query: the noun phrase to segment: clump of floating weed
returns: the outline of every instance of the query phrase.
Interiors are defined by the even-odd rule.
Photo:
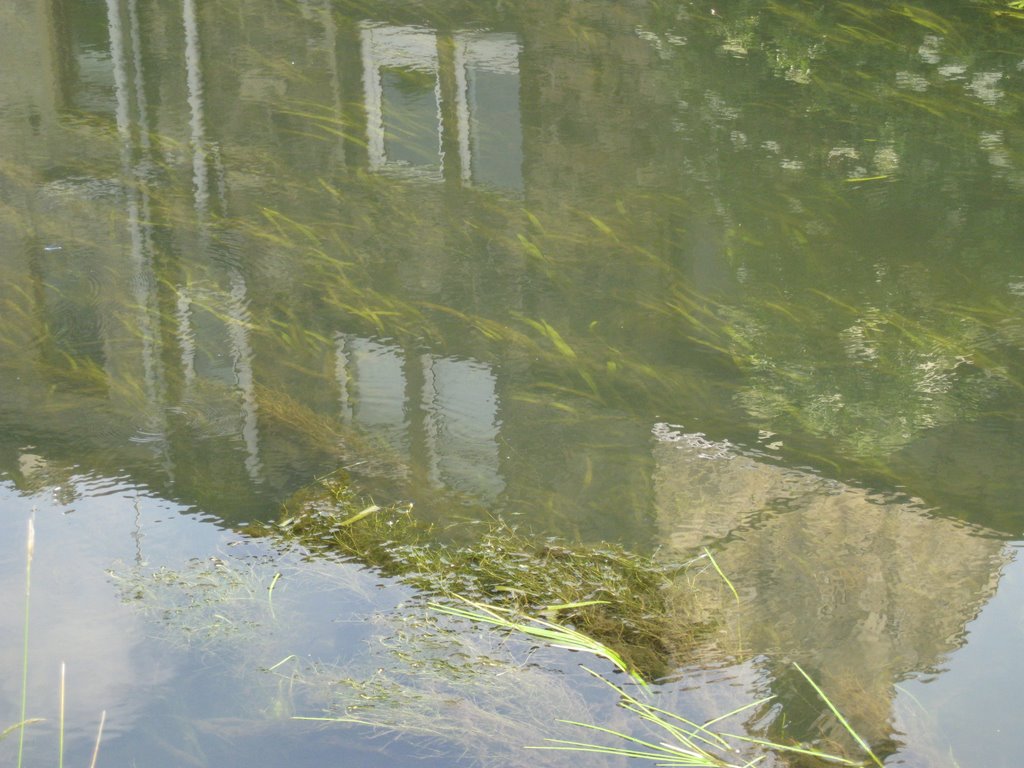
[[[415,521],[411,514],[411,505],[382,507],[362,497],[351,488],[341,472],[320,479],[318,484],[299,492],[286,504],[283,518],[270,528],[258,527],[251,532],[258,534],[270,534],[289,542],[294,542],[317,554],[355,559],[388,575],[403,575],[401,551],[425,546],[432,531],[431,527]]]
[[[265,635],[273,623],[273,587],[280,575],[272,572],[270,567],[260,562],[229,562],[217,557],[192,558],[179,569],[164,567],[150,568],[142,566],[109,570],[108,575],[120,591],[122,600],[137,607],[173,630],[167,636],[180,640],[183,646],[211,650],[220,643],[243,637],[249,643]]]
[[[518,612],[540,615],[576,627],[614,649],[633,667],[652,679],[670,671],[672,663],[707,636],[714,626],[694,605],[680,599],[679,583],[689,578],[686,565],[666,564],[610,544],[586,545],[530,536],[499,520],[458,525],[446,530],[417,518],[411,506],[381,506],[362,498],[338,475],[321,481],[320,488],[304,491],[288,504],[285,515],[270,534],[318,553],[353,559],[420,590],[430,599],[446,599],[456,595]]]

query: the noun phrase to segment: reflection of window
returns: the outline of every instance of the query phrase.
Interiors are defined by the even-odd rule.
[[[422,401],[425,417],[431,480],[437,485],[443,485],[474,494],[483,499],[493,501],[505,487],[499,469],[498,428],[498,405],[495,376],[487,366],[476,362],[423,356],[425,382]]]
[[[339,340],[339,374],[346,377],[342,382],[344,393],[343,407],[355,422],[370,432],[383,438],[397,449],[406,449],[408,424],[405,410],[406,384],[403,368],[404,358],[400,349],[365,339],[341,336]]]
[[[362,31],[362,50],[370,168],[375,171],[438,180],[446,174],[443,149],[446,130],[451,141],[457,142],[461,182],[516,191],[522,190],[522,142],[519,97],[519,45],[514,35],[465,31],[454,36],[453,57],[439,57],[437,34],[425,29],[365,24]],[[441,103],[442,80],[454,89],[454,104]]]
[[[404,175],[441,179],[441,146],[440,87],[436,36],[431,32],[409,27],[366,26],[362,31],[362,43],[369,145],[369,162],[372,170],[387,171]]]
[[[253,482],[260,482],[261,476],[260,443],[252,350],[248,330],[250,322],[246,284],[240,275],[233,274],[229,291],[215,289],[181,291],[178,303],[179,338],[182,350],[182,368],[188,388],[203,408],[209,434],[229,435],[239,437],[244,445],[246,470]]]
[[[194,341],[193,354],[190,367],[197,376],[209,381],[215,381],[230,389],[234,388],[236,381],[235,365],[231,352],[229,330],[222,316],[199,305],[191,305],[190,310],[191,335]],[[202,296],[206,300],[212,297]]]
[[[513,35],[486,33],[461,33],[455,37],[455,55],[461,168],[464,181],[512,190],[522,190],[522,143],[519,107],[519,44]]]
[[[422,373],[422,385],[409,384],[419,376],[407,377],[406,368],[409,362],[403,349],[392,345],[339,333],[336,338],[336,373],[340,386],[342,418],[353,422],[372,435],[381,437],[404,456],[424,463],[432,485],[474,495],[481,500],[494,501],[505,487],[500,473],[498,439],[499,426],[497,380],[489,366],[479,362],[424,355],[418,358]],[[413,422],[423,423],[422,433],[409,431]]]
[[[435,89],[436,79],[432,74],[411,69],[407,70],[396,67],[385,67],[380,70],[383,99],[382,111],[384,120],[384,152],[388,161],[408,167],[429,167],[438,163],[437,136],[421,130],[421,126],[430,126],[436,117],[439,106]]]

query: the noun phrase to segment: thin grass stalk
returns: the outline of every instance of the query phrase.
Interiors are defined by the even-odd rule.
[[[849,734],[879,768],[884,768],[882,761],[877,757],[863,738],[858,734],[816,683],[798,664],[794,662],[794,667],[807,681],[841,724]]]
[[[381,723],[350,716],[292,716],[291,719],[296,720],[316,722],[325,722],[344,723],[362,725],[377,729],[384,727]],[[412,725],[402,725],[401,727],[403,732],[419,732],[434,736],[444,736],[440,731],[422,726]]]
[[[802,755],[845,766],[859,766],[865,763],[803,746],[782,744],[748,736],[710,730],[711,726],[766,702],[775,697],[769,697],[746,704],[706,722],[702,725],[679,715],[643,702],[620,687],[589,668],[583,667],[586,671],[616,691],[623,700],[621,707],[670,735],[677,743],[647,741],[623,732],[594,724],[563,720],[559,722],[614,736],[636,746],[616,747],[562,739],[546,739],[550,745],[530,747],[536,749],[590,752],[656,761],[662,766],[688,766],[692,768],[750,768],[766,758],[765,753],[738,764],[732,760],[737,751],[727,739],[754,745],[775,752]],[[851,735],[873,760],[878,761],[865,742],[853,729],[816,685],[812,683],[815,689]]]
[[[41,722],[43,718],[31,718],[31,719],[13,724],[9,726],[2,731],[0,731],[0,740],[2,740],[14,732],[26,726],[37,722]]]
[[[23,641],[22,680],[19,739],[17,763],[18,768],[22,767],[27,706],[29,635],[31,569],[35,545],[34,519],[30,517],[28,523],[28,527],[26,551],[26,573]]]
[[[560,747],[531,747],[541,749],[567,749],[577,751],[592,751],[660,761],[657,765],[672,765],[703,766],[709,768],[716,768],[727,765],[698,747],[684,743],[684,746],[649,742],[616,730],[590,724],[570,721],[559,721],[564,723],[615,736],[621,739],[650,748],[649,752],[619,747],[606,747],[589,743],[558,739],[550,739],[552,743],[564,745]]]
[[[65,718],[66,684],[66,665],[64,661],[61,664],[59,698],[59,716],[58,759],[58,768],[63,768],[64,746]]]
[[[708,558],[715,570],[729,588],[733,595],[738,606],[740,603],[740,597],[735,587],[731,581],[720,567],[715,559],[707,547],[704,547],[703,550],[707,558]]]
[[[97,761],[106,715],[106,710],[102,710],[101,716],[96,740],[90,764],[90,768],[95,768]]]
[[[594,671],[584,667],[586,671],[612,688],[627,702],[624,708],[637,714],[643,719],[662,729],[686,747],[686,754],[699,753],[708,764],[719,765],[721,761],[697,742],[701,742],[709,748],[724,751],[730,750],[730,745],[722,736],[710,730],[709,725],[759,705],[768,699],[751,702],[702,725],[682,716],[654,706],[640,700]],[[678,750],[675,746],[661,743],[663,749]],[[685,725],[685,729],[673,724],[671,719]]]
[[[653,706],[641,701],[622,688],[591,669],[583,666],[584,670],[613,689],[627,702],[624,708],[637,714],[642,718],[662,728],[681,741],[695,745],[694,739],[698,739],[711,747],[719,749],[729,749],[729,744],[721,736],[708,729],[708,725],[758,705],[769,699],[764,699],[744,705],[703,725],[694,722],[682,716]],[[668,721],[665,716],[686,726],[688,730],[684,730]]]
[[[272,619],[276,620],[276,616],[273,605],[273,595],[275,587],[282,576],[281,572],[276,572],[268,588],[267,601],[270,614]]]
[[[473,601],[459,595],[453,596],[471,606],[474,610],[434,603],[428,604],[432,610],[445,614],[489,624],[547,641],[553,647],[590,653],[610,661],[617,669],[630,676],[641,688],[646,688],[647,684],[640,674],[629,666],[619,653],[600,642],[572,628],[536,617],[523,617],[523,621],[516,621],[514,613],[506,609]]]
[[[771,741],[738,734],[722,734],[734,739],[765,748],[773,751],[803,755],[816,758],[823,761],[851,767],[865,765],[864,761],[853,760],[818,750],[791,745],[786,745]]]

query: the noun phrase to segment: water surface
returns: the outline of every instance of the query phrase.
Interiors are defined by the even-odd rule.
[[[112,763],[277,765],[343,754],[357,763],[404,765],[420,744],[343,726],[315,731],[288,717],[323,709],[323,681],[308,669],[341,663],[355,690],[376,695],[374,669],[390,669],[413,701],[455,701],[449,721],[489,722],[483,694],[369,652],[418,611],[414,594],[355,564],[310,562],[239,534],[246,523],[276,519],[288,497],[342,467],[362,493],[440,524],[500,518],[543,538],[612,543],[685,561],[708,547],[740,592],[739,606],[724,606],[723,637],[665,681],[659,693],[708,716],[771,693],[789,718],[768,707],[747,728],[832,733],[790,666],[804,664],[891,765],[1012,765],[1021,747],[1012,692],[1021,683],[1018,542],[1024,529],[1024,308],[1021,24],[997,2],[820,6],[803,2],[388,3],[17,0],[0,10],[0,480],[3,490],[3,724],[18,720],[25,520],[34,512],[40,540],[33,592],[30,706],[53,721],[53,675],[66,657],[76,749],[89,752],[97,713],[108,711],[103,753]],[[455,727],[434,734],[428,758],[442,763],[539,760],[518,748],[544,729],[516,714],[514,695],[485,743],[460,744]],[[559,707],[615,718],[604,691],[573,671]],[[53,723],[35,727],[29,748],[42,755],[53,743]],[[293,655],[308,666],[290,676],[263,671]],[[264,600],[276,573],[283,573],[279,606]],[[186,595],[213,585],[217,608]]]

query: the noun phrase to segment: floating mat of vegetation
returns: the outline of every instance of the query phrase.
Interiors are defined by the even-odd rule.
[[[628,665],[646,679],[657,679],[672,671],[712,634],[716,626],[714,604],[694,583],[698,574],[692,563],[665,563],[610,544],[590,545],[533,537],[498,519],[485,522],[456,521],[445,527],[419,520],[412,506],[380,506],[363,499],[340,475],[333,475],[295,496],[286,506],[283,520],[258,532],[321,554],[353,559],[417,589],[433,599],[458,596],[569,624],[618,652]]]

